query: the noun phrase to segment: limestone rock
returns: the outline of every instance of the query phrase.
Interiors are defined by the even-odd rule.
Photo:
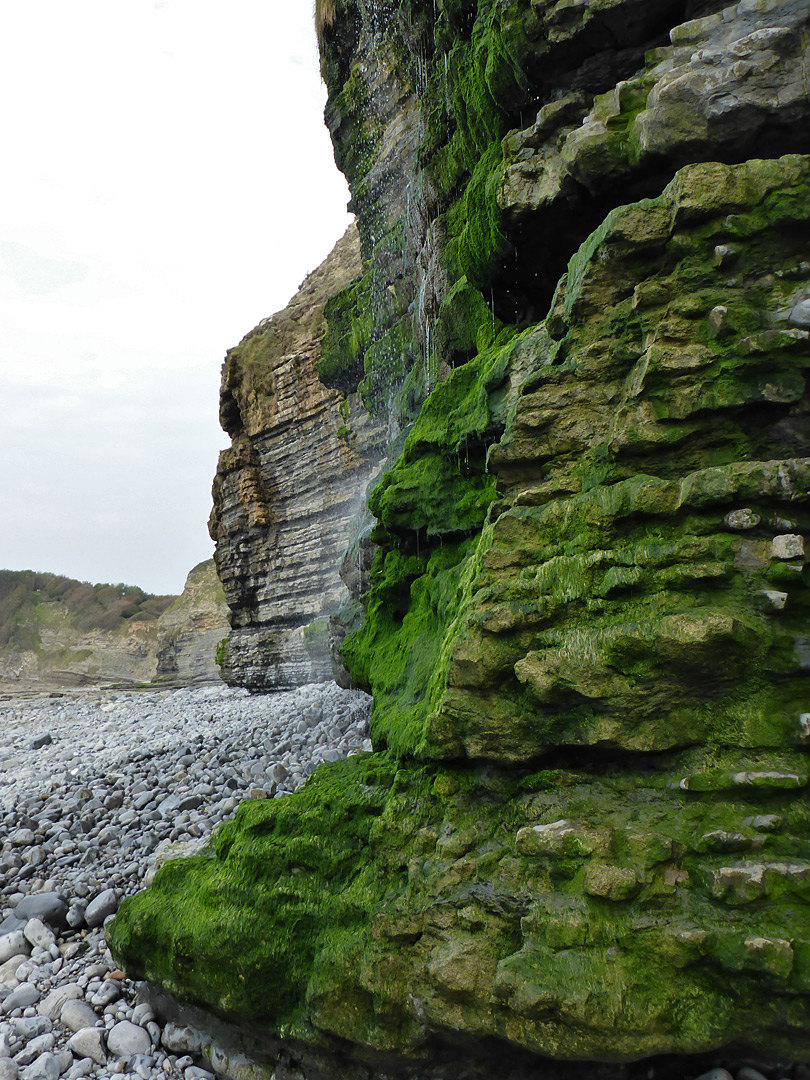
[[[356,395],[324,387],[316,372],[325,325],[323,311],[327,299],[354,279],[360,268],[357,232],[353,226],[321,267],[309,276],[286,309],[261,324],[229,353],[222,373],[221,418],[233,445],[221,455],[215,485],[211,532],[217,544],[216,562],[230,610],[232,628],[221,653],[223,677],[232,684],[264,689],[292,687],[333,677],[328,620],[348,594],[340,574],[345,552],[364,527],[362,510],[365,491],[381,460],[382,429],[365,414]]]
[[[107,1060],[105,1049],[103,1031],[95,1027],[81,1028],[72,1035],[68,1042],[68,1047],[80,1058],[88,1057],[98,1065],[106,1065]]]
[[[230,625],[224,592],[217,576],[215,563],[212,558],[190,570],[182,595],[162,613],[157,623],[157,668],[155,682],[191,685],[219,681],[220,675],[216,660],[218,647],[229,631]]]
[[[0,688],[15,691],[47,690],[73,686],[116,683],[127,684],[146,682],[154,675],[158,617],[174,597],[153,597],[134,587],[115,585],[92,585],[47,573],[0,571],[0,621],[5,629],[0,639]]]
[[[107,1037],[107,1048],[110,1055],[127,1059],[139,1054],[148,1054],[151,1048],[151,1040],[147,1031],[142,1027],[125,1020],[117,1023],[109,1030]]]
[[[810,144],[807,138],[807,3],[794,0],[415,1],[395,6],[319,0],[327,115],[359,218],[364,264],[328,302],[318,367],[328,384],[385,421],[397,440],[368,500],[375,553],[357,626],[341,646],[350,677],[373,692],[372,753],[321,766],[294,796],[252,801],[221,829],[205,859],[177,860],[120,908],[107,937],[126,969],[237,1023],[257,1045],[275,1036],[274,1061],[301,1048],[283,1033],[312,1034],[304,1055],[338,1040],[349,1070],[392,1069],[432,1078],[426,1050],[455,1076],[528,1075],[558,1061],[635,1061],[647,1055],[708,1054],[725,1045],[773,1064],[809,1056],[810,935],[808,582],[805,539],[810,528],[810,354],[805,317],[810,288]],[[290,405],[286,344],[265,353],[260,332],[227,361],[222,414],[235,443],[221,464],[215,520],[236,642],[232,677],[253,685],[280,669],[269,648],[240,665],[239,642],[257,633],[273,565],[292,602],[297,540],[266,455],[278,432],[261,418],[268,401],[308,439],[312,427]]]

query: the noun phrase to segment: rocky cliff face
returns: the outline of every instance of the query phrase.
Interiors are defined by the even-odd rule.
[[[295,797],[245,807],[216,837],[211,858],[167,865],[151,890],[125,903],[111,930],[112,947],[130,969],[215,1012],[283,1039],[263,1049],[290,1076],[301,1045],[352,1059],[326,1075],[417,1075],[450,1058],[459,1077],[498,1067],[519,1070],[549,1058],[618,1061],[676,1052],[732,1051],[810,1060],[810,593],[805,543],[810,524],[810,156],[806,0],[558,0],[319,0],[329,122],[353,189],[364,248],[363,276],[329,301],[322,377],[356,390],[368,410],[403,428],[397,454],[369,497],[377,549],[365,602],[365,622],[342,646],[351,677],[374,692],[373,753],[320,769]]]
[[[217,545],[216,562],[231,614],[231,630],[221,658],[223,678],[230,683],[257,689],[281,689],[332,678],[329,618],[347,597],[347,587],[340,575],[348,549],[354,549],[343,572],[352,581],[352,567],[362,568],[365,491],[381,460],[383,430],[364,410],[356,393],[327,388],[318,378],[317,366],[322,359],[321,340],[325,331],[324,306],[335,293],[351,284],[361,272],[359,240],[353,225],[321,267],[308,277],[286,309],[257,326],[227,357],[222,376],[221,420],[233,443],[221,456],[215,482],[211,534]]]
[[[213,559],[199,564],[190,571],[182,594],[160,616],[157,626],[157,665],[155,681],[183,686],[220,681],[217,655],[230,629],[228,609]]]

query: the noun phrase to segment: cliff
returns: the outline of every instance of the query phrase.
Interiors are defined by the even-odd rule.
[[[30,691],[112,683],[125,685],[149,682],[156,672],[156,655],[159,617],[176,598],[172,596],[152,596],[135,587],[123,585],[93,585],[56,575],[29,571],[0,571],[0,689],[8,691]]]
[[[810,126],[808,4],[797,0],[532,0],[318,0],[318,21],[336,157],[350,180],[362,238],[363,274],[329,301],[321,378],[356,395],[395,437],[385,471],[369,496],[376,552],[364,599],[365,621],[341,647],[351,678],[374,693],[373,753],[321,768],[294,797],[247,805],[215,837],[210,856],[167,864],[149,890],[125,902],[109,933],[112,949],[128,970],[241,1025],[279,1076],[438,1076],[445,1065],[462,1077],[555,1068],[547,1060],[627,1062],[647,1055],[719,1053],[810,1060],[810,593],[806,554],[810,515]]]
[[[282,689],[333,678],[329,618],[349,596],[340,569],[350,582],[364,567],[365,492],[381,461],[384,430],[363,409],[357,394],[338,388],[328,389],[318,378],[327,301],[361,274],[358,232],[353,225],[321,266],[307,278],[287,308],[262,323],[229,352],[223,368],[220,408],[221,423],[232,439],[232,446],[221,454],[216,477],[210,531],[216,543],[216,565],[230,610],[231,630],[221,656],[224,680],[255,689]],[[351,558],[343,565],[351,547],[357,572],[352,574]]]
[[[229,616],[223,590],[212,558],[199,564],[190,571],[182,593],[161,615],[157,624],[157,664],[155,681],[182,686],[220,681],[220,672],[217,663],[217,654],[229,630]]]
[[[212,559],[190,571],[182,596],[153,596],[136,587],[123,585],[94,585],[47,573],[0,571],[0,692],[13,693],[58,690],[73,687],[114,685],[124,688],[156,682],[175,686],[220,680],[216,649],[229,630],[228,611]]]

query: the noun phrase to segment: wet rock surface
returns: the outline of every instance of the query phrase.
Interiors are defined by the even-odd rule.
[[[168,1047],[152,1008],[111,959],[103,926],[116,911],[122,896],[139,889],[170,854],[204,848],[214,827],[231,817],[240,799],[267,800],[299,788],[319,761],[337,759],[366,748],[368,699],[360,692],[342,691],[332,684],[306,687],[294,693],[261,698],[223,687],[144,693],[103,693],[61,698],[32,698],[2,705],[0,716],[0,1075],[4,1080],[119,1076],[205,1078],[198,1057]]]

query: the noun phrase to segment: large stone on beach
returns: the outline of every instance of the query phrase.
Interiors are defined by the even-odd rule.
[[[37,1003],[41,997],[41,993],[33,983],[27,982],[21,982],[0,1004],[0,1008],[8,1014],[17,1009],[24,1009]]]
[[[139,1054],[148,1054],[151,1048],[151,1040],[147,1031],[143,1028],[128,1021],[120,1021],[109,1030],[107,1037],[107,1048],[109,1053],[114,1056],[127,1059]]]
[[[3,964],[13,956],[22,954],[26,954],[30,952],[30,943],[26,938],[22,930],[16,930],[0,936],[0,964]]]
[[[114,914],[118,907],[119,901],[116,891],[111,888],[105,890],[96,896],[88,905],[84,914],[84,918],[88,927],[93,928],[101,925],[108,916]]]
[[[43,923],[40,919],[32,918],[27,921],[23,933],[32,946],[41,948],[47,950],[56,942],[56,938],[52,930]]]
[[[60,1020],[63,1009],[67,1002],[83,997],[83,989],[76,983],[66,983],[50,991],[39,1003],[37,1009],[39,1014],[53,1020]]]
[[[98,1019],[97,1015],[90,1005],[77,997],[63,1001],[58,1017],[60,1023],[72,1031],[77,1032],[85,1028],[93,1027]]]
[[[20,984],[20,980],[16,976],[16,972],[20,966],[22,964],[30,958],[27,952],[12,956],[0,966],[0,985],[12,989],[16,988]]]
[[[66,917],[68,905],[62,896],[54,892],[44,892],[40,893],[32,893],[21,900],[14,910],[13,915],[20,920],[38,919],[56,930],[63,929],[66,925]]]
[[[104,1033],[101,1029],[94,1027],[86,1027],[75,1032],[68,1041],[68,1047],[78,1058],[89,1058],[98,1065],[106,1065],[107,1060],[104,1041]]]

